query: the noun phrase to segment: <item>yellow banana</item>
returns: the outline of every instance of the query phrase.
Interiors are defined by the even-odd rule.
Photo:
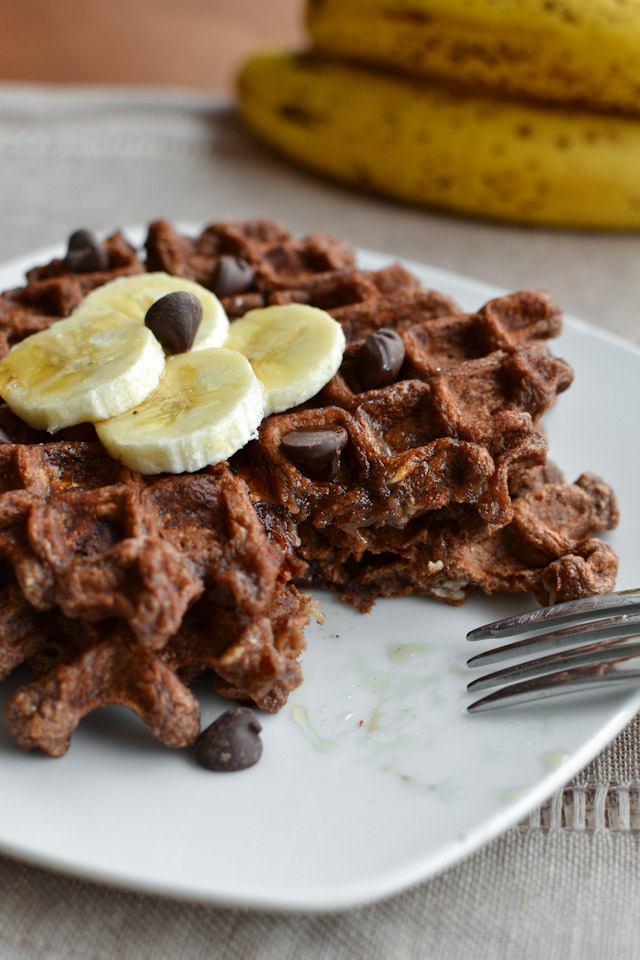
[[[246,123],[260,137],[291,159],[341,181],[408,201],[481,216],[535,224],[591,228],[638,229],[640,221],[640,119],[521,102],[474,93],[313,56],[284,53],[263,53],[252,58],[244,67],[238,81],[239,106]]]
[[[308,0],[307,23],[315,46],[321,51],[423,75],[481,85],[494,90],[527,95],[559,102],[579,102],[640,112],[640,0]]]

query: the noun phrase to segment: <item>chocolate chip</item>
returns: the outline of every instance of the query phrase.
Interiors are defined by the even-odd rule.
[[[93,246],[97,245],[97,241],[95,235],[90,231],[86,229],[78,229],[69,237],[68,244],[68,250],[77,250],[84,249],[89,246]]]
[[[109,266],[109,260],[108,253],[91,232],[85,229],[81,229],[74,232],[70,237],[68,243],[68,250],[64,260],[65,266],[71,271],[76,273],[101,271],[106,271]]]
[[[258,761],[262,753],[262,743],[259,736],[261,726],[251,709],[244,707],[237,707],[226,711],[199,735],[195,744],[195,759],[202,766],[210,770],[232,772],[250,767]]]
[[[388,328],[382,328],[367,338],[362,345],[355,358],[355,372],[363,389],[373,389],[390,384],[396,377],[402,366],[405,356],[405,348],[401,337],[394,331]]]
[[[222,256],[215,265],[212,276],[211,289],[218,297],[228,297],[243,293],[249,290],[253,283],[255,276],[254,270],[246,260],[229,256]]]
[[[313,479],[328,480],[336,476],[339,468],[339,455],[347,443],[348,435],[346,429],[340,426],[312,430],[291,431],[282,438],[281,447],[286,456],[306,475]]]
[[[191,349],[202,319],[202,306],[198,297],[188,291],[175,291],[164,296],[153,303],[146,313],[144,322],[164,347],[172,353],[182,353]]]

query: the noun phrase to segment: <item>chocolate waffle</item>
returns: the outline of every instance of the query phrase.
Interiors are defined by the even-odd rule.
[[[319,232],[297,241],[278,221],[259,219],[241,222],[226,222],[211,224],[196,238],[183,237],[167,221],[158,221],[150,225],[146,243],[148,270],[158,270],[195,280],[218,295],[230,318],[241,316],[249,310],[273,304],[306,303],[329,311],[342,323],[347,339],[358,334],[359,326],[355,318],[377,311],[381,317],[379,300],[392,298],[421,310],[424,316],[438,316],[456,311],[455,303],[443,294],[422,289],[418,279],[397,263],[377,272],[356,269],[354,249],[344,241]],[[251,267],[232,294],[227,294],[218,272],[222,259],[239,259]]]
[[[138,259],[134,250],[120,232],[116,232],[102,243],[106,264],[105,269],[78,272],[70,269],[65,259],[55,259],[48,264],[35,267],[27,272],[27,285],[0,294],[0,358],[5,355],[9,348],[27,336],[48,327],[57,320],[66,317],[91,290],[115,278],[144,272],[144,266]]]
[[[20,688],[6,708],[10,730],[22,746],[62,755],[80,718],[97,707],[115,702],[133,709],[165,744],[182,747],[198,734],[198,706],[187,685],[205,670],[219,693],[276,712],[302,678],[297,660],[311,603],[291,582],[329,587],[364,611],[379,596],[425,594],[459,604],[470,589],[532,591],[543,604],[612,589],[618,564],[613,550],[593,535],[617,523],[615,498],[607,485],[588,474],[568,486],[549,463],[539,418],[571,381],[571,368],[548,353],[544,341],[560,333],[561,314],[547,294],[526,292],[496,299],[474,314],[462,314],[449,298],[427,289],[399,264],[377,271],[359,270],[348,244],[319,233],[297,241],[275,221],[214,223],[194,239],[183,237],[162,220],[149,227],[146,267],[195,280],[217,292],[232,319],[253,307],[301,301],[328,310],[343,326],[348,344],[340,372],[305,406],[267,418],[255,440],[230,461],[195,475],[143,478],[110,459],[83,426],[57,444],[0,410],[0,429],[16,442],[0,447],[0,561],[3,573],[0,606],[0,679],[23,663],[36,675],[32,683]],[[0,296],[0,329],[9,344],[67,314],[90,289],[118,275],[145,269],[118,233],[108,241],[109,270],[74,273],[65,258],[29,272],[27,287]],[[364,383],[362,359],[368,339],[390,328],[401,338],[402,360],[389,383]],[[285,454],[287,437],[313,431],[340,437],[335,450],[318,465]],[[224,274],[229,262],[241,263],[239,275]]]
[[[159,649],[177,631],[189,606],[205,593],[220,606],[233,608],[239,618],[248,620],[268,608],[280,569],[293,561],[265,545],[263,532],[247,500],[242,485],[221,466],[203,474],[144,478],[111,459],[99,444],[50,443],[41,445],[5,445],[0,448],[0,558],[11,567],[25,599],[37,610],[60,609],[66,616],[94,622],[112,617],[125,621],[140,644]]]
[[[272,416],[260,427],[259,438],[231,462],[234,469],[247,479],[260,514],[281,517],[284,509],[295,522],[300,545],[296,548],[320,583],[351,587],[340,591],[363,609],[381,592],[373,586],[367,565],[390,564],[394,556],[405,570],[407,553],[421,548],[437,563],[442,555],[466,542],[484,540],[513,521],[510,483],[545,464],[546,442],[537,427],[538,419],[573,379],[570,368],[543,348],[543,341],[560,332],[559,310],[546,294],[526,292],[494,300],[472,315],[429,316],[416,294],[393,292],[367,304],[346,305],[332,311],[345,325],[352,337],[338,375],[303,409]],[[367,337],[382,328],[393,328],[403,341],[404,359],[393,383],[373,389],[362,389],[358,362]],[[335,457],[332,478],[320,476],[283,452],[287,437],[342,429],[347,441]],[[431,579],[416,573],[413,592],[430,592]],[[397,593],[411,592],[405,575],[397,581]],[[390,578],[386,578],[385,595],[393,595]],[[334,573],[342,566],[349,576]]]
[[[278,221],[257,219],[247,221],[212,223],[196,238],[183,237],[168,222],[161,220],[150,224],[146,244],[147,270],[161,271],[196,281],[217,294],[230,317],[240,316],[249,310],[267,305],[272,291],[291,288],[303,282],[334,275],[355,266],[355,258],[352,246],[337,238],[317,232],[298,242]],[[228,282],[218,275],[220,260],[242,260],[249,268],[231,293]]]
[[[240,258],[253,268],[248,288],[222,300],[231,316],[265,304],[303,302],[328,310],[341,324],[349,343],[340,372],[305,410],[269,418],[261,428],[259,441],[233,461],[233,467],[247,479],[262,519],[273,532],[286,511],[294,520],[301,543],[297,550],[313,565],[319,537],[334,547],[336,562],[358,561],[365,553],[398,550],[416,538],[416,528],[425,529],[424,514],[438,514],[438,528],[451,528],[454,517],[457,535],[475,540],[503,527],[512,517],[509,476],[543,463],[547,447],[534,423],[572,381],[569,367],[540,348],[543,341],[560,333],[561,313],[548,295],[528,292],[494,300],[476,314],[462,315],[449,298],[421,288],[419,281],[398,264],[379,271],[358,270],[344,245],[318,234],[297,242],[279,224],[263,221],[212,225],[194,240],[181,236],[164,220],[151,225],[147,240],[148,267],[195,279],[218,292],[216,269],[222,258]],[[345,429],[349,440],[331,484],[305,475],[281,454],[282,438],[291,432]],[[366,338],[382,328],[392,328],[402,336],[406,358],[395,384],[382,389],[364,391],[358,382],[357,359]]]
[[[261,428],[259,440],[233,460],[233,468],[247,480],[262,520],[273,533],[286,513],[300,540],[297,550],[313,566],[319,539],[337,563],[356,563],[366,554],[400,551],[418,539],[444,538],[453,529],[456,540],[485,538],[511,521],[513,511],[509,489],[510,477],[545,463],[546,445],[536,421],[573,379],[569,366],[543,349],[543,342],[561,332],[561,313],[547,294],[526,292],[493,300],[474,315],[462,315],[450,299],[422,287],[417,279],[398,264],[379,271],[357,270],[350,249],[323,234],[296,241],[279,224],[266,221],[214,224],[193,240],[182,236],[163,220],[151,225],[147,240],[148,267],[195,279],[219,293],[216,269],[223,258],[240,258],[252,267],[248,288],[222,300],[230,316],[266,304],[302,302],[328,310],[343,326],[348,343],[341,371],[305,409],[268,418]],[[291,432],[344,429],[349,439],[329,484],[317,476],[308,476],[282,454],[282,439]],[[393,385],[365,391],[358,381],[358,358],[367,336],[389,327],[401,335],[406,358]]]
[[[51,657],[54,664],[35,685],[18,692],[8,709],[10,727],[22,745],[37,746],[57,756],[66,749],[69,734],[83,713],[107,703],[123,703],[140,713],[154,733],[170,745],[182,745],[197,734],[197,704],[181,685],[179,674],[190,680],[205,669],[214,672],[214,688],[224,695],[253,700],[264,709],[275,712],[302,678],[297,658],[302,647],[307,601],[290,582],[304,567],[293,555],[270,545],[242,482],[222,464],[199,474],[143,478],[110,459],[98,444],[53,443],[0,446],[0,559],[4,566],[0,650],[0,678],[26,660],[41,666]]]
[[[313,583],[338,591],[344,600],[366,610],[377,597],[419,594],[437,597],[453,604],[461,604],[470,590],[479,589],[489,594],[497,591],[534,593],[541,604],[546,605],[613,590],[618,568],[617,556],[610,546],[592,535],[616,526],[618,519],[617,503],[611,488],[592,474],[583,474],[573,485],[559,481],[535,485],[533,472],[529,475],[530,488],[513,499],[513,520],[490,536],[471,540],[445,528],[448,518],[440,517],[430,534],[404,544],[402,549],[369,551],[358,559],[337,560],[335,551],[318,532],[309,534],[309,552],[315,554],[308,573]]]
[[[298,658],[304,646],[303,629],[307,619],[305,599],[291,583],[276,583],[269,609],[243,626],[231,610],[199,600],[189,612],[178,632],[161,651],[142,646],[128,629],[112,619],[97,624],[66,618],[57,610],[39,613],[25,601],[15,583],[9,581],[3,588],[0,646],[0,679],[25,662],[37,679],[19,688],[7,704],[6,719],[11,733],[24,749],[40,749],[52,756],[61,756],[68,750],[71,734],[84,715],[100,707],[116,704],[130,708],[148,725],[150,732],[169,747],[180,748],[192,743],[199,731],[199,706],[188,686],[205,671],[211,675],[214,690],[222,696],[253,702],[266,712],[277,712],[286,702],[288,694],[303,680]]]

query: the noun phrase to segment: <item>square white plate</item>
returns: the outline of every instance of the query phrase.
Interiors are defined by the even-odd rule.
[[[39,864],[133,888],[236,905],[298,909],[344,908],[390,895],[446,867],[513,825],[585,765],[640,708],[640,690],[632,688],[587,699],[567,698],[475,716],[466,714],[467,657],[486,647],[466,644],[465,633],[474,626],[536,606],[532,597],[473,597],[461,609],[420,598],[379,601],[370,615],[360,615],[328,595],[320,595],[327,622],[307,629],[308,649],[303,658],[305,681],[278,716],[262,716],[264,753],[257,766],[237,774],[213,774],[197,766],[188,750],[175,754],[154,741],[137,718],[118,708],[106,708],[86,718],[74,734],[69,754],[57,760],[22,752],[0,726],[0,850]],[[552,458],[572,481],[585,469],[601,474],[618,492],[622,518],[620,528],[608,536],[621,557],[619,588],[640,585],[640,513],[635,439],[640,405],[640,350],[575,320],[568,320],[564,334],[551,347],[575,367],[576,381],[545,418]],[[452,274],[409,262],[425,283],[453,296],[465,310],[474,310],[501,290]],[[24,269],[61,253],[51,248],[0,267],[0,289],[21,284]],[[230,705],[199,686],[204,726]],[[391,259],[363,250],[361,264],[376,269]],[[0,688],[3,704],[18,684],[12,678]]]

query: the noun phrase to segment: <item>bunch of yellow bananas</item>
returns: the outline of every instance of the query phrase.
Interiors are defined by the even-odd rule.
[[[535,224],[602,229],[636,229],[640,227],[640,0],[307,0],[307,22],[314,46],[309,53],[274,52],[256,55],[244,67],[238,79],[239,104],[246,122],[260,137],[291,158],[339,180],[409,201],[487,217]]]

